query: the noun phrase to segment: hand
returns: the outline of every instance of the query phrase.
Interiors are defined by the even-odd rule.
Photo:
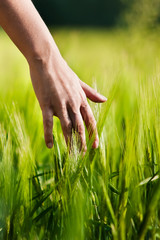
[[[94,133],[94,137],[93,148],[98,148],[99,140],[96,126],[96,122],[91,109],[87,101],[86,97],[95,102],[105,102],[106,98],[98,93],[93,89],[79,79],[77,75],[73,72],[61,56],[56,57],[51,55],[47,61],[42,61],[38,59],[31,64],[30,65],[30,72],[33,85],[34,89],[40,105],[42,111],[43,119],[45,141],[48,148],[52,148],[53,144],[52,129],[53,131],[53,115],[58,117],[60,120],[62,128],[66,143],[69,144],[71,140],[72,130],[75,130],[79,135],[81,143],[81,148],[86,152],[86,144],[85,129],[83,121],[85,122],[90,139]]]
[[[86,97],[95,102],[105,102],[106,98],[99,94],[94,90],[80,80],[77,76],[69,67],[63,59],[47,27],[36,10],[31,1],[25,0],[20,1],[16,0],[0,0],[0,24],[4,29],[25,57],[29,64],[32,82],[37,97],[39,101],[43,116],[44,130],[46,145],[51,149],[53,145],[52,131],[53,127],[53,115],[57,116],[60,120],[64,136],[67,144],[71,141],[72,128],[73,129],[78,132],[81,140],[81,147],[85,152],[86,148],[85,131],[83,119],[87,127],[90,137],[94,135],[93,147],[96,148],[99,142],[96,126],[96,122],[90,107],[87,102]]]

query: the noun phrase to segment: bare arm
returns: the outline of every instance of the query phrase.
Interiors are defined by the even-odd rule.
[[[53,115],[57,116],[60,120],[64,136],[67,144],[71,137],[72,129],[76,130],[79,133],[83,149],[86,149],[85,131],[83,119],[87,127],[91,137],[94,132],[95,136],[93,146],[94,148],[98,147],[99,140],[94,117],[90,107],[86,99],[86,97],[95,102],[105,102],[106,98],[99,94],[79,79],[77,75],[72,71],[62,57],[48,29],[30,0],[0,0],[0,24],[28,61],[33,86],[41,108],[43,117],[44,131],[46,144],[50,149],[53,145],[52,131],[53,127]]]

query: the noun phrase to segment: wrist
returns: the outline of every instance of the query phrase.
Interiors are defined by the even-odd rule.
[[[28,62],[29,66],[34,66],[38,65],[39,66],[43,66],[47,65],[50,61],[54,59],[56,63],[61,57],[62,59],[62,57],[53,39],[50,40],[52,41],[43,41],[43,43],[39,44],[38,44],[34,47],[33,48],[31,52],[26,58]]]

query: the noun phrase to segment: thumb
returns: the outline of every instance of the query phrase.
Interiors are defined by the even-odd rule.
[[[88,98],[92,101],[94,102],[101,103],[107,101],[107,98],[100,94],[95,90],[82,81],[80,79],[80,84],[87,97]]]
[[[42,112],[43,118],[44,134],[46,144],[48,148],[52,148],[53,146],[53,137],[52,133],[53,127],[53,116],[52,111],[48,110],[46,110]]]

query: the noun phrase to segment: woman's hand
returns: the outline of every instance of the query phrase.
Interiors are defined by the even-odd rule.
[[[37,59],[30,64],[30,72],[33,86],[41,108],[43,116],[44,131],[45,141],[48,148],[52,148],[53,144],[53,138],[52,134],[53,124],[53,116],[57,116],[60,120],[64,136],[67,144],[70,144],[72,132],[72,130],[77,131],[79,135],[81,143],[81,147],[85,152],[86,148],[86,144],[85,129],[83,121],[84,121],[88,130],[89,135],[90,139],[94,133],[94,138],[93,147],[98,148],[99,140],[96,126],[96,122],[91,109],[87,101],[86,97],[95,102],[105,102],[106,98],[98,93],[93,89],[79,79],[77,75],[73,72],[61,56],[56,57],[51,53],[47,59],[48,60]]]
[[[67,143],[71,140],[72,129],[78,132],[81,140],[81,146],[85,152],[86,148],[85,131],[83,119],[87,127],[90,137],[94,135],[93,147],[96,148],[99,142],[96,126],[96,122],[86,99],[86,97],[95,102],[105,102],[106,98],[99,94],[94,90],[80,80],[77,76],[69,67],[63,59],[51,34],[30,0],[0,0],[0,24],[15,44],[25,57],[29,64],[32,81],[34,89],[42,110],[44,126],[44,132],[46,144],[50,149],[53,145],[52,133],[53,123],[53,115],[57,116],[60,120],[65,139]]]

